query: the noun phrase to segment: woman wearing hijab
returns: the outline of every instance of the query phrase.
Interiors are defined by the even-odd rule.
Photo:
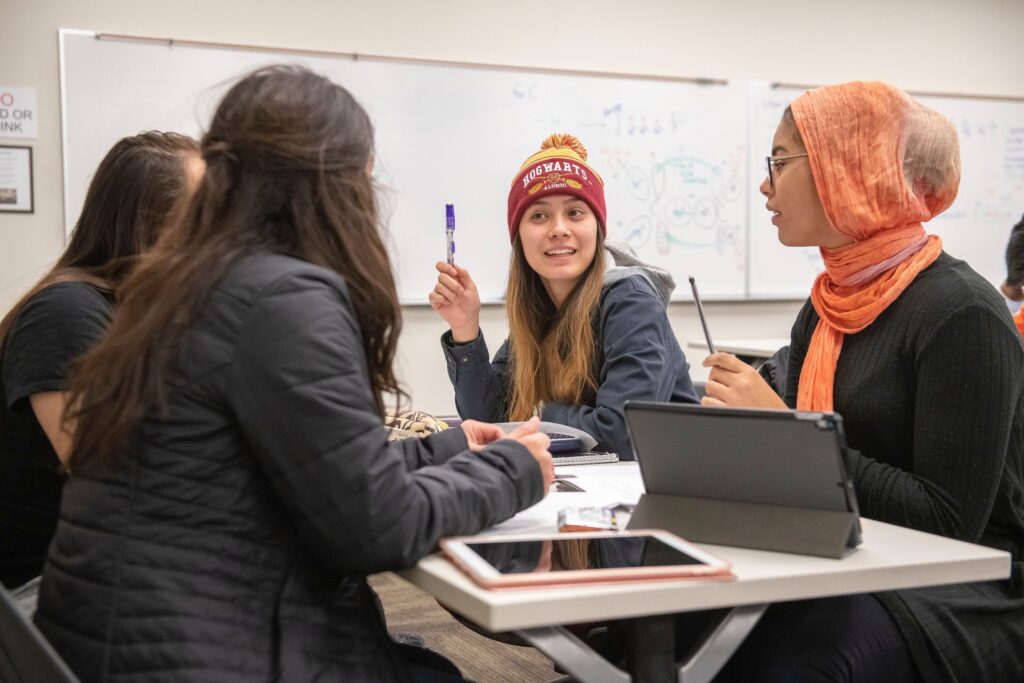
[[[999,293],[965,263],[943,252],[940,238],[926,233],[922,224],[950,206],[956,196],[960,172],[958,141],[952,123],[899,90],[882,83],[856,82],[809,91],[794,101],[778,126],[762,190],[781,242],[789,246],[819,246],[825,265],[793,327],[785,394],[781,399],[755,371],[728,354],[713,354],[704,363],[712,368],[703,404],[836,411],[844,417],[849,447],[845,460],[865,517],[1008,551],[1013,559],[1011,579],[773,605],[721,675],[726,680],[924,680],[999,681],[1024,680],[1024,504],[1022,465],[1024,447],[1024,355],[1017,330]]]

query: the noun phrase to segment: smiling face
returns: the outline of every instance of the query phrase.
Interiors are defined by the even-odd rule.
[[[766,207],[772,214],[771,222],[778,228],[778,240],[786,246],[813,246],[833,248],[852,243],[855,239],[838,231],[830,222],[825,213],[813,179],[810,162],[806,155],[795,158],[774,162],[772,171],[773,183],[766,176],[759,187],[760,191],[767,199]],[[773,139],[772,157],[782,157],[807,153],[794,123],[785,117],[780,123]]]
[[[598,221],[593,211],[585,201],[570,195],[549,195],[528,206],[520,221],[518,235],[527,263],[538,274],[554,304],[559,307],[593,261],[597,243]]]

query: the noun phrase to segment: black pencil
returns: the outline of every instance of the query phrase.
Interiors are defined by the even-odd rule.
[[[717,352],[711,338],[706,321],[702,304],[697,288],[694,277],[690,275],[689,280],[697,310],[703,330],[710,355]]]

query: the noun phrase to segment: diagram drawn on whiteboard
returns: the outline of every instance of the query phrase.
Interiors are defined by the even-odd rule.
[[[661,159],[652,159],[646,165],[630,164],[627,154],[615,153],[608,156],[608,183],[623,186],[635,201],[633,205],[645,210],[641,213],[612,221],[609,228],[616,238],[627,242],[638,251],[647,251],[652,244],[659,254],[667,255],[674,251],[698,249],[712,250],[716,254],[742,259],[744,254],[736,247],[743,244],[743,181],[744,148],[739,146],[726,159],[715,162],[680,153]]]

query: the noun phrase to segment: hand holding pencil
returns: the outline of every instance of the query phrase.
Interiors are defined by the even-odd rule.
[[[705,389],[705,395],[700,402],[705,406],[716,406],[778,408],[783,409],[788,408],[783,401],[753,367],[741,361],[732,354],[718,352],[712,341],[694,277],[690,276],[689,280],[705,338],[710,353],[703,361],[703,366],[712,368]]]

